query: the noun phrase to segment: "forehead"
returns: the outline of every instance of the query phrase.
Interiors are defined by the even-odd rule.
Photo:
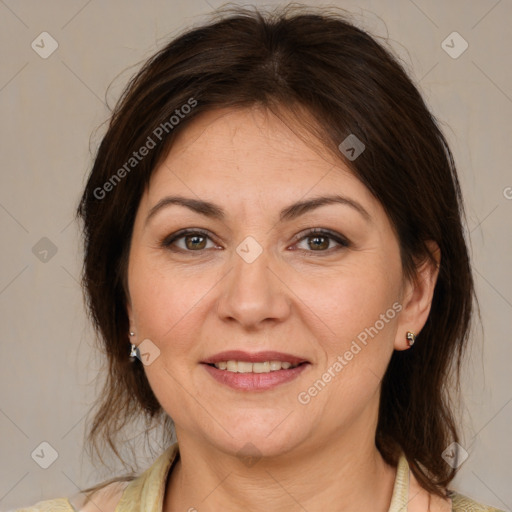
[[[237,188],[241,192],[244,187],[254,191],[266,189],[270,192],[289,190],[301,195],[310,190],[314,193],[333,189],[359,189],[358,193],[366,196],[371,201],[369,192],[342,160],[336,160],[306,128],[283,120],[266,109],[258,108],[220,109],[203,113],[177,134],[170,151],[163,163],[153,173],[151,184],[160,186],[150,186],[150,194],[165,184],[170,187],[173,183],[181,189],[187,184],[192,188],[192,192],[199,194],[199,190],[222,188],[227,191]]]
[[[188,147],[195,152],[205,153],[214,149],[224,151],[238,152],[251,149],[255,155],[263,153],[278,156],[284,153],[293,160],[299,160],[306,155],[316,159],[321,158],[321,150],[316,152],[296,134],[301,133],[304,138],[312,139],[311,135],[295,121],[293,125],[287,120],[283,120],[267,109],[256,107],[237,109],[222,108],[203,113],[195,119],[182,131],[178,135],[173,145],[173,151],[175,155],[186,152]],[[295,154],[300,151],[301,155]]]

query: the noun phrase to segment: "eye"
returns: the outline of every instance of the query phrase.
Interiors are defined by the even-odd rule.
[[[168,249],[186,252],[200,252],[204,250],[218,247],[212,241],[209,232],[198,228],[182,230],[170,235],[161,241],[161,246]],[[324,253],[330,253],[345,247],[351,246],[346,238],[339,234],[328,230],[315,228],[299,235],[298,243],[302,243],[306,240],[307,248],[299,248],[302,252],[313,253],[311,252]],[[209,240],[212,246],[207,246]],[[334,242],[337,246],[331,247]]]
[[[337,250],[344,247],[348,247],[351,245],[346,238],[339,234],[328,230],[314,228],[302,234],[298,242],[306,241],[307,249],[301,248],[300,250],[311,253],[312,252],[332,252],[332,249]],[[338,248],[331,246],[331,242],[335,242],[338,246]]]
[[[178,250],[189,252],[197,252],[213,247],[207,247],[207,241],[211,240],[207,231],[199,229],[192,230],[182,230],[167,237],[161,242],[161,246],[174,250],[176,246]],[[183,244],[176,243],[183,241]]]

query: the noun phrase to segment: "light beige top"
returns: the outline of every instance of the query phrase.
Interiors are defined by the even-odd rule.
[[[110,500],[111,506],[106,506],[103,498],[99,509],[95,504],[95,498],[84,507],[84,494],[78,494],[70,498],[64,498],[42,501],[30,507],[18,509],[13,512],[92,512],[113,510],[116,502],[115,512],[162,512],[164,496],[168,476],[179,456],[178,444],[174,443],[159,456],[150,468],[129,483],[124,482],[112,496]],[[410,471],[406,458],[402,455],[399,460],[389,512],[426,512],[429,508],[429,495],[418,483]],[[430,512],[504,512],[497,509],[480,504],[460,494],[451,491],[449,495],[451,499],[442,500],[438,497],[431,497]]]

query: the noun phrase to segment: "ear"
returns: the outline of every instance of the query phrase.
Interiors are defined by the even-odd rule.
[[[434,262],[428,257],[418,266],[415,277],[405,282],[402,303],[403,310],[400,313],[394,346],[395,350],[406,350],[409,346],[406,339],[406,332],[411,331],[418,335],[421,330],[424,326],[430,312],[433,295],[438,276],[441,258],[441,252],[436,242],[427,240],[426,244],[434,260]]]

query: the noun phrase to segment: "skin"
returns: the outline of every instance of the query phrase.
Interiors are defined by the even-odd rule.
[[[174,419],[181,458],[167,481],[164,512],[194,509],[201,511],[280,511],[361,510],[388,511],[396,470],[384,462],[374,443],[381,382],[393,351],[407,349],[406,331],[420,332],[428,316],[437,274],[436,267],[427,263],[418,269],[418,281],[406,281],[403,275],[397,237],[381,205],[341,161],[333,162],[308,145],[273,114],[257,109],[211,111],[197,118],[177,139],[165,161],[155,170],[136,214],[128,267],[129,314],[136,345],[148,338],[161,352],[145,369],[150,385],[165,411]],[[275,350],[300,356],[311,363],[297,379],[267,391],[236,391],[215,381],[199,362],[229,348],[249,351]],[[402,308],[308,404],[301,404],[297,398],[325,373],[364,329],[372,326],[397,302]],[[279,212],[296,201],[338,193],[363,206],[370,219],[346,204],[326,204],[287,222],[279,222]],[[147,220],[150,210],[166,196],[178,195],[212,202],[225,210],[225,220],[209,218],[178,204],[162,208]],[[249,235],[262,247],[262,253],[250,264],[240,257],[235,249]],[[184,228],[208,230],[210,238],[182,238],[166,248],[160,241]],[[348,248],[329,238],[315,242],[315,235],[302,235],[309,228],[325,228],[348,239]],[[257,456],[256,464],[248,465],[244,456]]]

